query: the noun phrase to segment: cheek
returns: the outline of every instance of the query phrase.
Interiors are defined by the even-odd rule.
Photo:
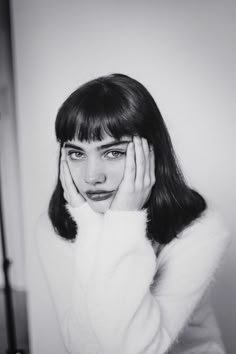
[[[72,163],[68,162],[69,169],[73,180],[77,188],[80,189],[81,185],[81,169],[78,168],[78,166],[76,166]]]
[[[110,167],[109,172],[109,173],[107,176],[110,182],[114,188],[114,189],[118,188],[122,180],[124,175],[125,165],[125,160],[123,160],[118,163],[117,163]]]

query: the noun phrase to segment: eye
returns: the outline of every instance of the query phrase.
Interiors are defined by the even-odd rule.
[[[116,159],[121,157],[125,155],[127,153],[123,151],[113,150],[112,150],[108,152],[105,155],[105,157],[108,157],[110,159]]]
[[[71,160],[81,160],[84,156],[84,154],[78,151],[68,151],[68,155]]]

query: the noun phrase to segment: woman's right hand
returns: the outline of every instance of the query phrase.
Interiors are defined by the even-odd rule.
[[[60,176],[60,180],[64,191],[64,197],[68,204],[73,207],[78,207],[85,203],[85,199],[83,197],[78,191],[75,185],[70,172],[68,164],[66,160],[66,153],[63,147],[61,149]]]

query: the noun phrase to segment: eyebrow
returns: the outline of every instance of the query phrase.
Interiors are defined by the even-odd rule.
[[[123,144],[130,143],[130,141],[126,140],[122,140],[124,141],[114,141],[110,143],[104,144],[98,147],[97,146],[97,150],[100,150],[114,146],[122,145]],[[80,147],[74,144],[69,143],[65,143],[64,147],[67,148],[71,148],[82,151],[84,150]]]

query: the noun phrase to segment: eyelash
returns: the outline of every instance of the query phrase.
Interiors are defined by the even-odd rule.
[[[111,150],[105,153],[105,157],[106,156],[110,153],[117,153],[120,155],[117,157],[109,158],[109,157],[107,158],[113,160],[118,159],[118,158],[123,156],[127,154],[126,153],[125,151],[113,150]],[[80,154],[80,155],[83,153],[76,151],[68,151],[68,156],[69,156],[71,160],[75,161],[76,160],[80,160],[83,158],[81,157],[72,157],[77,155],[75,154]]]

